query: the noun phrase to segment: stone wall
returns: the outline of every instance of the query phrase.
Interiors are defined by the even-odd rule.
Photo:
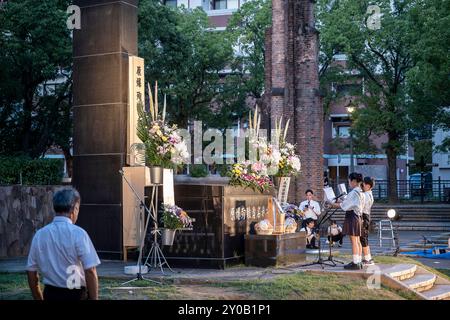
[[[52,203],[53,192],[61,186],[2,186],[0,189],[0,257],[14,257],[27,255],[33,237],[36,231],[52,221],[54,215]]]

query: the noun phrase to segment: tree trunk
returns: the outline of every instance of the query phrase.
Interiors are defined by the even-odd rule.
[[[24,113],[22,131],[22,150],[24,154],[28,154],[29,153],[30,145],[30,138],[32,123],[33,100],[33,94],[34,90],[30,89],[29,88],[26,92],[23,107]]]
[[[65,147],[63,148],[62,148],[65,157],[67,170],[68,177],[72,177],[73,167],[73,157],[70,152],[70,148],[66,147]]]
[[[393,148],[389,146],[386,150],[388,163],[388,197],[389,203],[394,203],[398,202],[397,185],[397,177],[396,173],[397,165],[397,154]]]

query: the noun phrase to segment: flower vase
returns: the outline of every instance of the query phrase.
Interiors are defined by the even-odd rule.
[[[159,166],[150,166],[150,173],[151,183],[154,184],[163,184],[163,171],[164,171],[163,167]]]
[[[162,245],[167,246],[172,246],[173,244],[176,232],[176,229],[163,229],[161,238],[162,240]]]

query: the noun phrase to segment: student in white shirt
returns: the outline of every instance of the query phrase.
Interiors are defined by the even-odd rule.
[[[56,215],[53,222],[37,231],[33,239],[28,257],[27,268],[28,281],[34,300],[98,300],[98,279],[95,267],[101,263],[86,231],[74,224],[78,217],[80,202],[80,194],[73,188],[65,188],[56,192],[53,197],[53,205]],[[40,289],[38,271],[43,275],[44,293]]]
[[[319,248],[315,245],[316,239],[316,233],[314,228],[315,226],[315,222],[313,219],[309,218],[305,220],[305,227],[300,230],[301,231],[305,231],[306,233],[306,237],[307,243],[306,247],[309,249],[315,249]]]
[[[373,265],[374,262],[371,256],[369,245],[369,240],[368,240],[370,224],[370,217],[371,209],[373,205],[374,201],[372,190],[374,186],[374,179],[370,177],[365,177],[361,185],[363,190],[364,198],[363,214],[362,216],[363,220],[362,229],[362,234],[360,240],[362,247],[362,252],[364,256],[363,262],[362,260],[363,265]]]
[[[362,175],[358,173],[351,173],[348,179],[349,185],[352,190],[341,203],[334,203],[330,206],[334,208],[340,208],[346,212],[343,233],[344,234],[349,236],[352,244],[353,261],[344,267],[346,269],[358,270],[363,268],[362,261],[362,248],[360,240],[361,232],[361,222],[362,210],[364,202],[364,196],[360,185],[362,181]]]
[[[305,227],[305,221],[308,219],[312,219],[315,221],[317,220],[321,213],[320,205],[317,201],[313,200],[314,195],[313,190],[309,189],[305,191],[306,199],[306,200],[300,203],[299,208],[303,213],[303,220],[302,227]]]
[[[329,225],[328,230],[327,235],[328,233],[328,238],[327,243],[331,242],[331,246],[334,246],[334,242],[338,242],[340,248],[342,246],[343,242],[343,235],[341,226],[338,225],[335,220],[331,220],[330,223],[330,227]]]

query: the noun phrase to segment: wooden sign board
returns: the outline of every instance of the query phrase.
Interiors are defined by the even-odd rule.
[[[140,207],[140,202],[129,185],[124,180],[122,184],[123,218],[122,224],[123,228],[123,247],[139,247],[145,224],[143,211]],[[143,167],[138,166],[134,167],[123,167],[124,176],[134,188],[140,198],[144,200],[144,190],[150,175],[148,167]]]
[[[276,198],[269,198],[268,201],[268,209],[266,217],[266,219],[270,221],[270,222],[274,228],[274,230],[273,234],[280,234],[284,233],[285,225],[285,214],[282,209],[280,204]]]
[[[142,142],[137,135],[138,113],[138,106],[140,103],[145,104],[145,88],[144,65],[144,59],[134,56],[129,56],[129,93],[127,119],[127,158],[126,160],[128,165],[145,165],[145,163],[135,163],[138,161],[146,161],[141,157],[140,159],[135,157],[132,151],[133,144],[142,143]]]
[[[281,177],[280,180],[278,193],[278,197],[277,198],[279,203],[287,203],[288,201],[288,197],[290,182],[291,178],[289,177]]]

